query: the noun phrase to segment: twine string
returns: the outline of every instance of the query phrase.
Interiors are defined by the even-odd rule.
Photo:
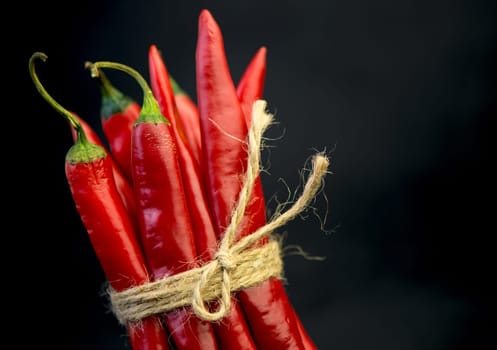
[[[252,233],[235,242],[237,230],[244,216],[255,182],[260,171],[260,153],[263,134],[273,120],[273,115],[266,112],[267,101],[259,100],[253,104],[251,125],[248,135],[248,152],[247,169],[241,190],[229,224],[225,231],[213,260],[206,264],[166,278],[117,292],[110,290],[109,294],[114,313],[120,322],[124,324],[130,321],[137,321],[145,317],[190,305],[194,313],[200,318],[207,321],[218,321],[227,314],[231,306],[231,292],[256,285],[272,277],[280,277],[282,272],[282,263],[279,243],[273,240],[259,247],[254,247],[254,244],[294,218],[305,209],[321,187],[323,178],[329,166],[329,160],[324,154],[318,153],[312,157],[312,168],[301,195],[287,211],[275,213],[269,222]],[[217,310],[212,310],[207,307],[207,302],[217,300]]]
[[[231,305],[231,284],[229,272],[233,264],[231,259],[232,253],[230,250],[239,226],[244,216],[246,207],[250,199],[256,178],[259,172],[260,150],[263,133],[271,123],[273,119],[271,114],[265,113],[266,105],[266,101],[260,100],[254,103],[252,111],[252,126],[248,132],[248,155],[247,168],[244,182],[240,191],[237,204],[232,213],[230,222],[224,233],[217,252],[215,256],[213,265],[218,264],[222,267],[222,293],[217,311],[210,311],[206,306],[202,298],[200,291],[204,285],[209,280],[208,275],[210,275],[215,267],[208,268],[203,273],[201,278],[195,287],[192,305],[193,310],[197,315],[203,319],[211,321],[217,320],[223,317],[228,311]]]

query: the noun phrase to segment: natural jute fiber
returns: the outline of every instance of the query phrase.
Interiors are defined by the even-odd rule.
[[[278,228],[289,222],[304,210],[322,186],[322,180],[327,171],[329,164],[328,158],[319,152],[312,157],[312,168],[301,195],[287,211],[276,212],[268,223],[251,234],[235,242],[238,227],[244,216],[245,210],[251,195],[255,181],[260,171],[260,156],[262,135],[273,120],[273,115],[266,112],[267,101],[259,100],[254,103],[252,111],[252,123],[248,135],[248,157],[246,173],[236,206],[232,213],[231,221],[223,236],[214,259],[205,265],[152,282],[141,285],[119,292],[108,290],[113,311],[118,320],[123,324],[134,321],[138,321],[149,316],[171,311],[177,308],[190,306],[195,314],[200,318],[207,321],[218,321],[226,315],[231,306],[231,292],[257,285],[272,277],[281,277],[283,269],[279,242],[273,239],[261,246],[254,246],[262,237],[268,237]],[[217,310],[210,310],[206,304],[217,299]]]

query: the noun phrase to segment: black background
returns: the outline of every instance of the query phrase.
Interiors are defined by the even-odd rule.
[[[103,1],[76,2],[19,2],[2,14],[14,22],[3,30],[4,87],[8,90],[5,101],[12,110],[3,117],[5,195],[9,226],[4,231],[5,270],[9,298],[5,303],[14,307],[9,324],[21,335],[8,335],[23,345],[34,344],[52,349],[126,349],[125,334],[107,309],[106,300],[101,294],[105,280],[74,207],[64,175],[64,155],[73,142],[66,122],[40,97],[29,78],[27,62],[33,51],[44,51],[50,59],[37,67],[39,75],[46,88],[59,103],[81,115],[99,129],[99,90],[83,66],[86,60],[111,60],[130,65],[148,77],[147,56],[149,44],[156,44],[164,55],[167,67],[186,91],[195,96],[195,51],[198,16],[202,8],[208,8],[222,29],[233,78],[236,83],[253,54],[262,44],[268,48],[265,97],[278,122],[270,131],[272,151],[264,154],[269,173],[263,175],[266,196],[284,199],[301,184],[300,171],[311,154],[325,149],[330,156],[332,173],[326,177],[325,191],[314,202],[316,211],[285,226],[286,244],[297,244],[312,255],[327,257],[324,261],[307,260],[300,256],[284,256],[288,294],[319,349],[345,350],[350,349],[469,349],[492,348],[497,345],[495,304],[494,207],[491,138],[497,111],[497,2],[464,0],[336,1]],[[140,100],[142,95],[136,83],[122,74],[108,74],[122,90]]]

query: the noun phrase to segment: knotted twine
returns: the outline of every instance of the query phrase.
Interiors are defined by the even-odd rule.
[[[266,244],[254,246],[262,237],[268,237],[278,228],[289,222],[304,210],[321,187],[323,177],[327,172],[329,161],[325,155],[318,153],[312,157],[312,169],[300,196],[289,209],[284,212],[277,211],[269,222],[252,233],[235,242],[238,227],[244,216],[246,207],[250,199],[255,182],[260,171],[260,153],[263,133],[273,121],[273,115],[266,112],[267,101],[259,100],[253,104],[251,125],[248,135],[248,152],[247,169],[238,200],[232,214],[230,224],[226,229],[213,260],[201,266],[155,281],[137,286],[118,292],[111,289],[108,292],[113,313],[122,324],[138,321],[146,317],[174,310],[180,307],[190,306],[195,314],[200,318],[207,321],[218,321],[227,314],[231,306],[231,293],[243,289],[257,285],[270,278],[281,277],[283,268],[279,242],[273,239],[269,240]],[[217,299],[217,310],[211,310],[206,304]]]

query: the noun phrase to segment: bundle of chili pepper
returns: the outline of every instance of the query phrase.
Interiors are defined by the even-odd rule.
[[[37,52],[30,61],[30,71],[40,93],[71,125],[75,143],[67,155],[66,172],[75,203],[112,289],[118,292],[130,287],[165,278],[207,263],[214,258],[240,193],[248,156],[246,145],[254,102],[262,98],[266,71],[266,47],[261,47],[250,61],[236,88],[233,82],[226,57],[221,30],[209,11],[200,12],[196,56],[196,81],[197,105],[170,76],[161,54],[155,45],[151,45],[148,54],[150,85],[135,69],[117,62],[87,62],[86,66],[99,81],[102,95],[101,116],[102,130],[110,150],[85,121],[57,104],[41,87],[32,67],[34,58],[45,58]],[[143,326],[127,325],[132,349],[294,349],[315,350],[315,345],[304,328],[287,295],[281,280],[272,277],[256,286],[240,290],[233,294],[229,311],[219,322],[209,322],[198,317],[187,307],[148,317],[138,323]],[[237,229],[237,241],[266,225],[266,206],[261,179],[257,177],[243,218]],[[134,77],[143,90],[143,104],[139,104],[112,85],[101,69],[116,69]],[[219,305],[214,301],[208,304],[209,309],[216,310]],[[269,238],[262,238],[256,244],[265,245]]]

